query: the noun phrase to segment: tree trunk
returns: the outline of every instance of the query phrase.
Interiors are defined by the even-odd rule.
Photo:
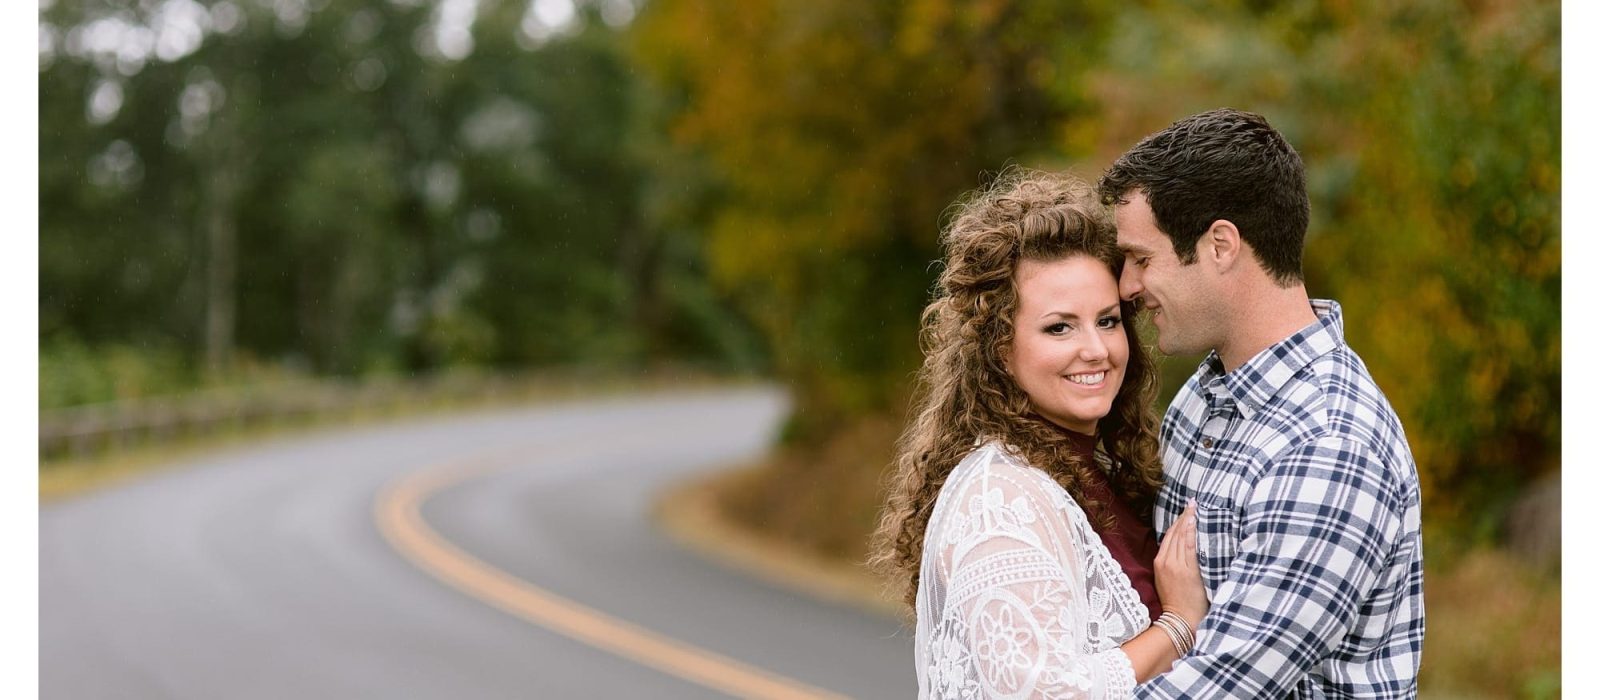
[[[231,369],[237,322],[237,202],[241,183],[238,140],[240,136],[234,115],[238,109],[236,105],[225,105],[215,116],[205,144],[207,167],[201,209],[206,238],[206,293],[204,347],[206,373],[214,378]],[[225,98],[233,102],[241,97],[235,89]]]

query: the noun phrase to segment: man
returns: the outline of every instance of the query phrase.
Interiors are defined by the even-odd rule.
[[[1168,354],[1210,353],[1174,399],[1162,422],[1161,441],[1167,481],[1158,497],[1154,522],[1163,535],[1191,499],[1198,501],[1198,554],[1211,605],[1192,652],[1137,692],[1150,698],[1414,697],[1424,628],[1419,493],[1416,468],[1398,418],[1359,357],[1343,340],[1343,319],[1337,302],[1308,298],[1300,262],[1310,212],[1301,158],[1260,115],[1217,109],[1187,118],[1143,140],[1114,163],[1099,183],[1101,198],[1113,207],[1125,264],[1120,283],[1123,298],[1139,301],[1159,331],[1159,349]]]

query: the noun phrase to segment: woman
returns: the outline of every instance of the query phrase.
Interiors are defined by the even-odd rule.
[[[915,609],[920,698],[1058,697],[1127,697],[1135,685],[1163,672],[1193,644],[1193,632],[1207,608],[1196,562],[1192,505],[1157,549],[1147,516],[1160,479],[1153,401],[1156,383],[1151,362],[1131,323],[1133,307],[1118,297],[1117,278],[1122,261],[1110,223],[1088,185],[1070,177],[1014,170],[963,204],[943,236],[946,258],[936,297],[922,314],[925,357],[913,419],[901,438],[888,500],[876,538],[874,562],[907,583],[907,600]]]

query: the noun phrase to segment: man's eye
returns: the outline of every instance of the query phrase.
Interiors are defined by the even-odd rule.
[[[1138,258],[1135,262],[1139,267],[1144,268],[1148,266],[1151,257],[1145,256],[1145,257]]]

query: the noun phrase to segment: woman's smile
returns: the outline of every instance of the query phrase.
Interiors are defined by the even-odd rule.
[[[1093,388],[1097,388],[1102,387],[1106,376],[1106,370],[1100,370],[1092,373],[1080,374],[1072,374],[1065,377],[1069,382],[1082,386]]]

